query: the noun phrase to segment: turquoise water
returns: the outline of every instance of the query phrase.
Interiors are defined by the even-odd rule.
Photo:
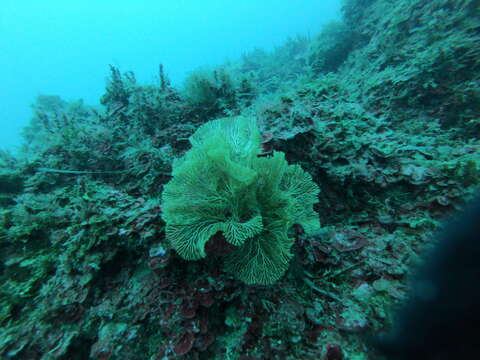
[[[77,1],[68,2],[53,0],[42,2],[31,0],[3,0],[0,13],[0,47],[2,54],[0,58],[0,75],[2,82],[0,89],[0,123],[3,130],[0,135],[0,148],[17,148],[21,143],[20,130],[27,125],[32,113],[30,106],[39,94],[59,95],[68,100],[82,99],[88,104],[97,105],[104,89],[109,64],[115,65],[124,71],[133,70],[141,83],[154,83],[158,76],[158,67],[160,63],[164,64],[169,77],[175,85],[181,86],[186,74],[199,67],[219,65],[228,59],[232,60],[238,59],[242,53],[258,48],[270,50],[297,34],[316,34],[324,23],[339,17],[340,2],[336,0],[319,2],[306,0],[296,4],[288,1],[231,1],[209,0],[154,1],[148,0],[137,2],[123,0]]]

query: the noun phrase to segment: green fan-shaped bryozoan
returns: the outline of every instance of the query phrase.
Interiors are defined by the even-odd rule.
[[[307,233],[320,226],[317,214],[313,210],[319,190],[309,174],[305,172],[297,165],[288,165],[283,153],[275,152],[271,157],[257,157],[261,152],[261,136],[254,119],[240,116],[211,121],[201,126],[190,138],[192,148],[181,158],[173,163],[173,179],[165,186],[162,198],[162,215],[166,223],[166,236],[173,247],[183,259],[196,260],[207,256],[205,245],[217,232],[222,232],[224,239],[234,246],[234,250],[225,255],[225,269],[247,284],[272,284],[282,276],[287,269],[292,255],[290,251],[294,239],[288,236],[288,230],[295,224],[300,224]]]

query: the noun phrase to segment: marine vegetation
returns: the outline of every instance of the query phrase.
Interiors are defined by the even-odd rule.
[[[258,49],[222,66],[193,71],[182,88],[171,85],[167,69],[160,65],[156,83],[140,84],[133,73],[111,66],[105,92],[96,106],[42,94],[33,105],[32,121],[23,131],[24,142],[19,153],[0,152],[0,357],[7,359],[104,359],[146,360],[184,359],[217,360],[278,359],[364,360],[380,358],[364,339],[369,334],[387,331],[393,327],[392,311],[410,297],[408,278],[436,242],[432,234],[473,196],[480,186],[480,12],[477,0],[344,0],[341,19],[311,37],[299,36],[270,51]],[[455,339],[449,327],[444,327],[444,339]]]
[[[310,233],[320,226],[317,214],[313,210],[312,205],[317,202],[318,188],[309,175],[298,166],[288,165],[282,152],[274,152],[270,157],[260,157],[262,139],[254,118],[233,117],[214,120],[203,125],[190,137],[192,148],[173,165],[173,179],[163,188],[162,215],[166,223],[166,236],[175,250],[186,260],[195,260],[206,257],[206,248],[210,239],[226,242],[225,256],[226,270],[248,284],[272,284],[287,270],[292,255],[290,251],[295,239],[287,234],[294,225],[302,225],[305,232]]]

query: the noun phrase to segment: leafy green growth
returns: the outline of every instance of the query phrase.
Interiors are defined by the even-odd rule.
[[[296,81],[299,77],[304,76],[308,71],[308,67],[306,55],[311,40],[308,36],[298,35],[297,36],[288,38],[286,42],[269,51],[257,48],[242,55],[242,59],[233,67],[235,76],[247,76],[259,94],[270,94],[287,89],[292,87],[292,83]]]
[[[238,113],[237,85],[232,77],[226,69],[220,67],[212,71],[203,69],[196,70],[189,74],[185,80],[184,95],[187,102],[190,106],[193,114],[209,118],[227,114]]]
[[[325,26],[320,34],[311,42],[307,55],[308,62],[315,74],[323,73],[334,72],[340,67],[350,53],[353,48],[355,40],[354,34],[347,25],[340,21],[333,21]]]
[[[201,126],[190,138],[192,149],[182,158],[174,161],[173,178],[165,187],[163,194],[163,217],[167,224],[166,231],[168,240],[181,257],[188,260],[197,260],[207,256],[206,244],[216,234],[221,232],[225,240],[235,248],[225,256],[226,270],[248,284],[272,284],[282,276],[287,269],[292,255],[290,251],[294,239],[288,236],[288,230],[295,224],[301,224],[307,233],[319,227],[319,220],[312,207],[317,200],[319,189],[310,176],[297,165],[288,165],[283,153],[275,151],[272,157],[257,157],[261,152],[261,134],[257,128],[255,119],[239,116],[211,121]]]

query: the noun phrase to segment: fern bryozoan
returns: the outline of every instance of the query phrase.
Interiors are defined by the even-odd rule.
[[[221,232],[225,240],[235,248],[225,256],[225,269],[247,284],[272,284],[280,278],[288,268],[294,239],[288,236],[288,230],[297,223],[308,233],[320,227],[318,216],[312,209],[320,189],[299,165],[288,165],[283,152],[275,152],[269,157],[257,157],[261,152],[261,135],[257,127],[255,119],[240,116],[213,120],[201,126],[190,138],[192,148],[181,158],[173,163],[173,179],[165,186],[162,198],[163,219],[166,223],[166,235],[172,247],[186,260],[197,260],[208,256],[205,246],[214,235]]]

